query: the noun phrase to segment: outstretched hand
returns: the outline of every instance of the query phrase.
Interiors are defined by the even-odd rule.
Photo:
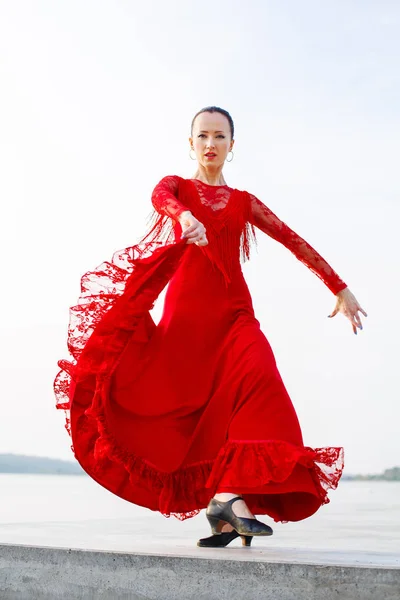
[[[357,300],[348,287],[347,287],[336,294],[337,299],[335,307],[333,311],[328,317],[333,317],[339,312],[341,312],[350,320],[354,333],[357,334],[357,326],[361,330],[363,329],[361,319],[358,313],[359,310],[366,318],[368,315],[361,307]]]

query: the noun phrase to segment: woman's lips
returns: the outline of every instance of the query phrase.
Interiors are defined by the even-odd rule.
[[[216,156],[215,154],[211,154],[211,155],[206,154],[205,157],[211,159],[216,157]]]

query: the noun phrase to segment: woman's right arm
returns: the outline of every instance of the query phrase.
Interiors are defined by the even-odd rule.
[[[152,203],[156,211],[171,218],[176,222],[180,222],[182,229],[182,238],[187,238],[187,244],[195,243],[199,246],[203,246],[208,244],[205,227],[194,216],[189,209],[178,200],[177,195],[179,183],[179,176],[174,175],[170,176],[166,176],[155,186],[151,197]]]
[[[174,221],[178,221],[181,214],[186,211],[190,210],[180,202],[177,197],[179,182],[179,177],[175,175],[170,175],[161,179],[152,192],[151,199],[153,206],[158,213],[171,217]]]

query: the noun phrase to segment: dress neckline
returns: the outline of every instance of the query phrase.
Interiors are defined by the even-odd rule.
[[[202,181],[198,179],[194,178],[192,178],[191,181],[196,182],[202,183],[202,184],[207,186],[210,187],[228,187],[228,188],[232,189],[234,188],[230,188],[231,187],[226,184],[216,185],[209,184]]]

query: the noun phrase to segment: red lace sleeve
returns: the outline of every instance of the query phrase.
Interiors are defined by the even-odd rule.
[[[148,221],[149,229],[146,233],[135,246],[137,252],[138,258],[144,258],[152,253],[157,247],[180,241],[181,228],[179,224],[178,218],[182,212],[190,210],[178,200],[178,193],[180,181],[182,178],[176,175],[169,175],[160,180],[153,190],[151,196],[151,200],[153,208]]]
[[[304,264],[321,279],[330,290],[335,294],[348,286],[331,267],[323,257],[305,240],[301,237],[286,224],[277,217],[272,211],[255,196],[250,193],[251,203],[251,212],[252,224],[268,235],[282,244],[287,248]]]
[[[176,221],[181,213],[190,209],[183,205],[177,198],[177,194],[179,182],[179,177],[175,175],[165,176],[155,187],[152,193],[151,200],[156,211],[161,214],[170,217]]]

